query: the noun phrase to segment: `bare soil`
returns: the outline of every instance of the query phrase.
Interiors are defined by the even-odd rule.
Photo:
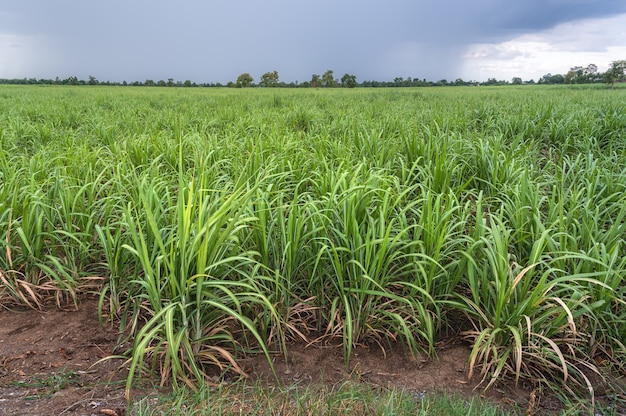
[[[0,310],[0,415],[125,415],[127,406],[124,396],[124,383],[126,375],[123,359],[101,360],[112,355],[118,341],[117,327],[113,325],[100,326],[95,300],[84,300],[77,310],[64,311],[54,308],[37,311],[31,310]],[[468,382],[468,359],[470,351],[468,345],[452,343],[440,346],[437,359],[415,358],[399,347],[384,354],[379,347],[358,347],[353,353],[353,357],[346,367],[341,348],[336,346],[322,347],[308,347],[304,344],[291,344],[287,358],[279,354],[272,357],[281,385],[308,385],[319,383],[330,386],[350,380],[386,388],[401,388],[419,397],[438,391],[446,391],[466,395],[481,393],[483,389],[477,388],[477,380]],[[555,401],[544,399],[541,404],[530,386],[502,386],[490,389],[486,396],[508,408],[525,411],[531,401],[532,411],[556,409]],[[273,385],[276,381],[264,356],[243,358],[242,363],[252,379]],[[160,394],[157,389],[139,389],[133,392],[134,397]]]
[[[127,405],[124,396],[125,371],[119,371],[123,359],[99,361],[112,354],[118,339],[116,329],[112,326],[102,327],[99,323],[95,301],[90,300],[80,304],[78,310],[62,311],[56,308],[41,310],[26,309],[22,310],[0,311],[0,415],[80,415],[103,414],[101,410],[112,410],[122,416]]]

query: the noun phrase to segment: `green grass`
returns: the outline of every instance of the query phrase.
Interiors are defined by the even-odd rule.
[[[391,389],[379,388],[356,384],[345,383],[331,387],[316,387],[268,388],[257,385],[238,384],[214,388],[202,387],[196,392],[185,390],[175,397],[163,396],[156,398],[147,397],[135,403],[131,408],[130,414],[135,416],[178,415],[264,415],[392,415],[491,416],[513,414],[519,409],[497,405],[476,396],[468,399],[452,394],[428,394]]]
[[[3,86],[0,111],[0,301],[38,308],[47,302],[72,303],[87,291],[99,292],[101,316],[116,320],[133,347],[124,353],[130,367],[127,390],[141,374],[157,372],[163,384],[194,386],[214,372],[240,370],[237,358],[244,354],[286,352],[286,344],[295,338],[317,343],[341,342],[347,366],[355,345],[364,343],[385,347],[399,342],[413,352],[436,356],[436,343],[452,333],[472,342],[471,372],[487,387],[502,379],[522,380],[594,399],[593,376],[604,373],[598,362],[623,372],[626,361],[624,299],[626,292],[626,117],[623,111],[624,89],[553,87],[317,90],[96,88]]]
[[[25,400],[35,400],[52,397],[55,393],[71,387],[80,385],[79,375],[76,372],[64,370],[50,375],[46,377],[36,377],[30,381],[26,382],[21,382],[15,383],[16,387],[23,388],[27,388],[31,390],[35,389],[35,393],[25,397]]]

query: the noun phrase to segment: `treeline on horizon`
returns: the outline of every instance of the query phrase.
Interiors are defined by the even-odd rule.
[[[197,83],[190,80],[177,81],[172,78],[155,81],[151,79],[130,82],[124,81],[99,81],[95,76],[89,76],[87,80],[82,80],[75,76],[64,78],[46,79],[28,78],[14,79],[0,78],[0,84],[8,84],[31,85],[35,84],[54,85],[98,85],[121,86],[176,87],[227,87],[238,88],[261,87],[304,88],[332,88],[341,87],[345,88],[366,87],[418,87],[441,86],[480,86],[503,85],[546,84],[584,84],[605,83],[613,85],[617,82],[623,82],[626,68],[626,60],[619,60],[611,63],[610,68],[605,72],[599,72],[595,64],[573,67],[565,74],[545,74],[536,81],[532,79],[525,81],[516,76],[509,81],[489,78],[485,81],[466,81],[461,78],[451,81],[444,79],[437,81],[429,81],[425,79],[396,77],[393,81],[384,81],[366,80],[359,83],[355,75],[345,74],[339,79],[334,78],[334,70],[327,70],[323,75],[313,74],[311,80],[302,82],[297,81],[288,83],[280,81],[278,71],[268,72],[262,75],[256,84],[254,78],[248,73],[240,74],[236,80],[225,84],[219,83]]]

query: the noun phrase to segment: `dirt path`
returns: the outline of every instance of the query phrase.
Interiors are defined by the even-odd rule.
[[[54,309],[41,311],[25,310],[0,312],[0,415],[86,415],[97,414],[104,409],[125,409],[124,388],[123,382],[125,375],[118,371],[122,360],[98,361],[111,354],[118,338],[114,327],[100,327],[98,320],[95,301],[88,301],[80,305],[79,311],[61,311]]]
[[[124,388],[125,372],[119,369],[123,360],[98,361],[112,354],[117,340],[116,326],[99,326],[95,300],[83,301],[77,311],[43,310],[0,311],[0,415],[100,415],[112,410],[119,416],[125,415]],[[295,344],[290,347],[287,361],[280,354],[274,357],[275,368],[283,385],[298,383],[302,385],[319,382],[333,385],[349,379],[376,386],[402,388],[419,397],[434,391],[445,390],[469,395],[476,393],[475,384],[467,381],[469,348],[465,345],[450,345],[440,348],[438,359],[414,358],[402,350],[391,351],[384,355],[379,348],[356,348],[349,366],[345,366],[340,348],[316,348]],[[487,395],[498,402],[516,404],[524,409],[531,390],[521,388],[493,388]],[[249,370],[252,378],[274,383],[265,357],[254,357],[242,360],[244,367]]]

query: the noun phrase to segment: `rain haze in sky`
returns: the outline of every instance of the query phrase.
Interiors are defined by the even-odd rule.
[[[76,76],[81,80],[93,76],[100,80],[135,81],[169,79],[227,83],[246,71],[258,80],[263,73],[276,70],[284,82],[309,81],[313,75],[332,69],[337,78],[346,73],[356,75],[358,81],[369,80],[387,81],[399,77],[435,80],[446,79],[484,80],[491,78],[509,80],[513,77],[535,80],[547,73],[566,73],[570,67],[596,64],[603,72],[613,60],[626,59],[626,0],[472,0],[417,1],[413,0],[320,0],[316,2],[219,0],[213,1],[191,0],[168,1],[164,0],[4,0],[0,5],[0,78],[48,78]]]

